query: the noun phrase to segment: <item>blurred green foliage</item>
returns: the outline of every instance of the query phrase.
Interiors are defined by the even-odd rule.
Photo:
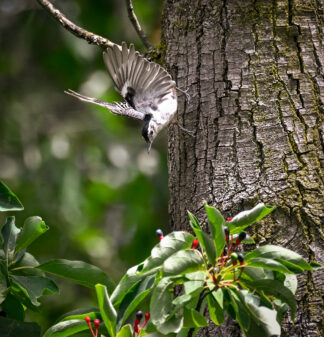
[[[36,0],[1,0],[0,9],[0,178],[13,189],[25,206],[25,211],[16,214],[18,227],[27,216],[40,215],[50,228],[41,242],[35,242],[29,251],[41,261],[51,258],[79,259],[90,262],[104,269],[113,279],[118,280],[129,266],[137,263],[149,254],[151,248],[156,241],[155,228],[165,228],[169,222],[167,209],[168,191],[165,133],[158,138],[150,155],[146,154],[146,146],[141,137],[139,122],[112,115],[102,108],[82,103],[62,93],[69,88],[109,101],[120,100],[103,65],[101,49],[75,37],[65,30],[39,6]],[[118,43],[122,41],[134,42],[138,50],[144,50],[128,19],[124,1],[118,0],[69,0],[55,2],[56,6],[70,19],[86,29],[102,35]],[[92,304],[89,292],[85,289],[66,282],[58,281],[62,295],[47,298],[40,313],[33,314],[29,319],[38,321],[44,328],[55,321],[60,314],[76,307]],[[158,46],[160,31],[158,18],[161,12],[162,0],[134,0],[134,6],[139,19],[154,44]]]

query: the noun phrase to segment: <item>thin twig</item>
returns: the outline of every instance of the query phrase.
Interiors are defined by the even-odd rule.
[[[147,49],[151,49],[155,48],[153,46],[148,39],[145,33],[141,27],[136,16],[132,3],[132,0],[126,0],[126,5],[128,13],[128,16],[131,22],[140,38]]]
[[[78,26],[65,17],[50,1],[46,0],[37,0],[40,5],[45,9],[66,29],[79,38],[86,40],[90,44],[94,44],[101,47],[106,49],[107,47],[115,45],[114,43],[107,39],[101,36],[88,31]]]

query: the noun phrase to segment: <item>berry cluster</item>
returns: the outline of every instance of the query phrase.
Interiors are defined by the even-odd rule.
[[[145,320],[142,326],[140,326],[141,319],[143,318],[143,312],[140,310],[136,312],[136,317],[134,325],[134,329],[133,336],[135,337],[136,333],[139,334],[140,330],[144,328],[146,328],[145,327],[147,323],[150,318],[150,313],[146,313],[145,316]]]
[[[91,323],[91,318],[89,316],[85,316],[84,319],[88,325],[90,330],[93,337],[98,337],[98,329],[100,324],[100,320],[98,319],[94,319],[94,322],[95,332],[93,331]]]
[[[246,233],[242,232],[237,236],[230,235],[229,229],[227,226],[223,226],[225,237],[226,243],[222,253],[217,262],[215,268],[210,268],[209,272],[215,286],[223,286],[220,284],[221,277],[222,276],[218,275],[223,268],[232,266],[233,272],[233,280],[229,281],[226,281],[226,284],[234,282],[239,280],[243,272],[245,263],[243,254],[235,252],[238,247],[246,237]],[[155,231],[160,241],[164,238],[163,231],[159,229]],[[192,243],[192,249],[197,249],[199,243],[199,239],[195,238]],[[137,320],[135,322],[134,332],[138,332],[136,330],[138,327],[139,321],[136,325]],[[236,266],[239,266],[239,274],[236,278]],[[227,222],[231,222],[232,218],[227,218]],[[141,314],[143,313],[140,311],[138,312]]]
[[[224,248],[218,264],[218,272],[225,266],[231,265],[234,267],[238,265],[239,262],[240,270],[238,277],[236,277],[236,268],[233,269],[233,281],[237,281],[241,276],[244,269],[245,262],[244,259],[244,255],[241,253],[236,253],[235,251],[242,242],[246,237],[246,232],[241,232],[235,240],[233,235],[230,235],[228,227],[224,225],[223,230],[224,228],[225,238],[226,244]],[[215,284],[217,284],[215,276],[215,272],[213,269],[212,276],[213,280]],[[232,218],[227,218],[227,222],[231,222]]]

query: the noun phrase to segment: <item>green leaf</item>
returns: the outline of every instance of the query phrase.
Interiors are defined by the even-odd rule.
[[[203,241],[202,234],[203,231],[198,220],[195,216],[194,214],[193,214],[189,211],[187,211],[190,220],[190,224],[196,235],[199,241],[199,242]]]
[[[250,316],[248,311],[245,305],[244,298],[243,301],[242,301],[236,289],[231,288],[227,287],[226,291],[229,295],[230,299],[230,302],[235,313],[235,317],[234,317],[239,324],[241,329],[244,333],[251,323]]]
[[[238,322],[245,336],[254,337],[266,336],[267,337],[273,336],[273,332],[274,333],[278,332],[278,324],[275,319],[276,315],[276,311],[260,306],[258,306],[254,303],[260,303],[260,301],[256,301],[255,296],[245,296],[249,294],[245,291],[239,291],[234,288],[227,288],[227,291],[230,296],[232,309],[236,312],[234,317]],[[280,326],[279,328],[279,335],[280,333]]]
[[[107,287],[101,284],[97,284],[95,287],[97,295],[100,312],[106,327],[111,337],[115,337],[116,333],[116,325],[117,315],[116,311],[111,302],[108,295],[107,288]]]
[[[4,302],[1,304],[1,308],[4,313],[5,311],[6,316],[4,317],[11,319],[12,319],[23,322],[25,318],[25,313],[23,305],[21,304],[19,300],[15,298],[12,294],[8,293],[6,298]]]
[[[227,224],[231,234],[239,233],[240,232],[245,228],[260,220],[264,217],[266,216],[273,211],[276,207],[272,206],[267,206],[263,204],[265,203],[260,203],[253,208],[254,209],[243,211],[238,214],[229,222]]]
[[[61,321],[74,320],[84,320],[85,316],[89,316],[92,321],[95,319],[99,319],[102,320],[102,317],[100,313],[98,308],[83,308],[81,309],[77,309],[70,312],[66,313],[60,317],[57,321],[57,322]]]
[[[20,211],[24,209],[24,208],[17,196],[2,182],[0,180],[0,211]]]
[[[245,302],[252,303],[256,305],[256,306],[260,306],[261,304],[261,298],[256,295],[255,295],[247,290],[240,290],[239,292],[244,298]]]
[[[14,320],[13,320],[6,318],[0,317],[0,325],[1,337],[20,337],[24,336],[33,337],[40,337],[41,335],[40,327],[35,323],[31,323],[21,322]]]
[[[304,269],[295,264],[290,262],[286,260],[284,260],[277,258],[276,260],[286,267],[292,272],[295,274],[300,274],[304,272]]]
[[[68,279],[74,282],[90,288],[94,289],[96,284],[99,283],[107,286],[110,293],[115,285],[113,281],[102,270],[97,267],[87,263],[80,261],[73,261],[62,259],[54,259],[36,267],[45,272],[64,278]]]
[[[210,294],[207,296],[207,300],[209,312],[210,317],[215,324],[217,325],[221,325],[223,322],[225,317],[224,314],[224,309],[220,306],[218,302],[213,295],[214,294]]]
[[[204,271],[200,271],[196,272],[185,274],[186,279],[190,280],[189,281],[185,281],[184,284],[184,289],[186,294],[190,294],[194,293],[199,292],[202,290],[203,290],[204,284],[204,282],[206,278],[206,272]]]
[[[169,234],[162,239],[159,244],[154,247],[151,252],[151,256],[145,261],[142,268],[141,273],[144,273],[154,268],[161,266],[166,259],[175,253],[180,250],[186,249],[191,247],[194,237],[189,233],[181,231],[177,231]]]
[[[257,337],[262,336],[276,336],[281,334],[281,329],[279,324],[276,319],[277,315],[276,310],[270,309],[266,307],[261,306],[257,306],[252,303],[247,303],[247,305],[254,316],[255,323],[250,325],[247,331],[248,336],[253,336]],[[262,322],[262,326],[260,326],[260,322]],[[256,316],[257,320],[255,319]]]
[[[84,320],[80,320],[74,319],[76,320],[71,320],[60,322],[49,328],[45,333],[43,337],[63,337],[72,336],[77,333],[83,331],[88,330],[89,328],[87,324]],[[90,335],[90,330],[89,333]]]
[[[8,274],[6,273],[7,271],[4,265],[4,261],[0,261],[0,305],[5,300],[7,292],[8,286],[7,280]]]
[[[305,270],[313,270],[313,268],[298,254],[288,249],[281,247],[273,245],[265,245],[254,250],[245,255],[245,261],[249,261],[250,259],[259,257],[266,258],[274,259],[285,265],[288,269],[295,273],[298,272],[298,269],[302,271]]]
[[[151,291],[154,284],[155,279],[155,275],[151,275],[153,276],[149,276],[133,286],[124,298],[120,306],[118,311],[117,326],[117,332],[122,325],[130,315],[138,306]]]
[[[222,254],[225,244],[225,234],[223,229],[223,225],[225,221],[222,215],[215,207],[209,206],[205,203],[205,207],[208,219],[209,227],[212,234],[213,240],[216,247],[216,257],[218,258]]]
[[[16,275],[20,275],[25,276],[29,275],[40,276],[45,276],[44,272],[32,267],[35,267],[39,265],[38,261],[36,260],[34,256],[27,252],[25,252],[22,258],[16,263],[10,266],[10,273]]]
[[[277,311],[277,318],[276,316],[277,321],[281,326],[282,322],[284,315],[289,309],[288,305],[280,300],[279,299],[275,299],[273,302],[275,306],[275,310]]]
[[[288,274],[292,273],[290,270],[283,265],[277,261],[269,258],[257,257],[259,258],[255,258],[249,259],[248,263],[245,264],[249,267],[261,268],[273,270],[278,271],[282,273],[288,273]]]
[[[179,296],[175,298],[172,302],[172,303],[177,309],[182,307],[192,299],[192,296],[188,294],[184,294],[184,295]]]
[[[209,237],[207,233],[203,232],[203,231],[197,219],[192,213],[188,211],[188,213],[190,220],[191,227],[192,227],[203,251],[205,251],[208,257],[209,263],[214,266],[215,266],[216,262],[216,253],[215,246],[213,240]]]
[[[135,284],[140,282],[143,279],[151,275],[156,275],[156,270],[154,269],[149,271],[144,274],[137,273],[138,267],[139,266],[135,266],[131,268],[130,268],[122,278],[114,290],[111,295],[111,301],[117,309],[118,305],[119,306],[123,299],[130,290]]]
[[[45,223],[41,218],[37,216],[33,216],[26,219],[24,223],[23,227],[17,238],[16,245],[15,253],[16,253],[23,249],[27,247],[35,240],[41,235],[45,233],[48,229],[48,227]]]
[[[259,268],[253,268],[245,267],[243,273],[241,277],[244,280],[255,280],[270,279],[274,279],[274,272],[270,270]]]
[[[324,267],[324,266],[323,266],[315,261],[310,261],[309,264],[313,269],[314,270],[323,269]]]
[[[14,297],[18,299],[19,303],[20,302],[26,307],[34,311],[38,311],[38,308],[32,303],[29,295],[26,289],[16,282],[13,281],[11,284],[10,288],[10,292]]]
[[[132,337],[133,335],[132,328],[130,324],[126,324],[128,325],[124,325],[120,330],[117,335],[117,337]]]
[[[185,308],[184,309],[183,318],[184,316],[183,327],[186,328],[199,327],[203,327],[208,326],[208,323],[205,317],[197,311],[195,309],[191,309]]]
[[[172,302],[172,296],[171,292],[173,283],[175,279],[167,277],[162,279],[157,285],[153,291],[150,303],[150,309],[151,319],[152,323],[158,327],[164,323],[167,319],[172,311],[173,307]]]
[[[213,266],[215,266],[216,262],[216,251],[214,241],[210,238],[208,234],[204,232],[202,232],[203,243],[204,245],[204,249],[207,255],[209,263]]]
[[[45,277],[33,276],[12,276],[12,278],[20,287],[24,288],[28,295],[30,299],[32,304],[39,307],[40,303],[37,300],[40,296],[47,295],[55,294],[59,292],[57,285],[50,279]]]
[[[5,259],[7,262],[11,261],[15,248],[17,236],[20,231],[15,225],[15,217],[11,216],[12,217],[8,217],[4,226],[2,229],[1,233],[3,238],[3,248],[5,255]]]
[[[224,297],[223,290],[224,289],[221,288],[217,289],[218,290],[212,292],[212,295],[218,303],[221,309],[225,308],[224,307]]]
[[[248,286],[250,289],[258,291],[263,291],[265,294],[273,296],[281,300],[286,303],[287,303],[291,310],[292,321],[293,320],[294,320],[296,309],[296,300],[294,294],[288,288],[283,285],[280,281],[276,280],[264,279],[266,280],[261,280],[249,282],[250,281],[244,281],[244,284]]]
[[[203,258],[201,254],[198,250],[194,250],[190,249],[191,250],[183,250],[179,251],[171,256],[166,260],[164,261],[163,266],[163,270],[165,274],[174,275],[182,274],[200,270],[204,270],[204,262]]]
[[[288,288],[293,294],[295,294],[297,290],[298,281],[296,276],[291,274],[285,274],[284,286]]]
[[[165,322],[160,325],[157,326],[157,330],[163,334],[164,335],[166,335],[172,333],[179,333],[183,326],[183,320],[184,320],[182,315],[178,315],[180,316],[173,314],[175,315],[170,316]]]

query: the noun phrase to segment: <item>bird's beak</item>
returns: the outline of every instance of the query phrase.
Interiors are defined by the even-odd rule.
[[[153,142],[148,141],[147,144],[147,149],[149,155],[151,149],[152,143]]]

